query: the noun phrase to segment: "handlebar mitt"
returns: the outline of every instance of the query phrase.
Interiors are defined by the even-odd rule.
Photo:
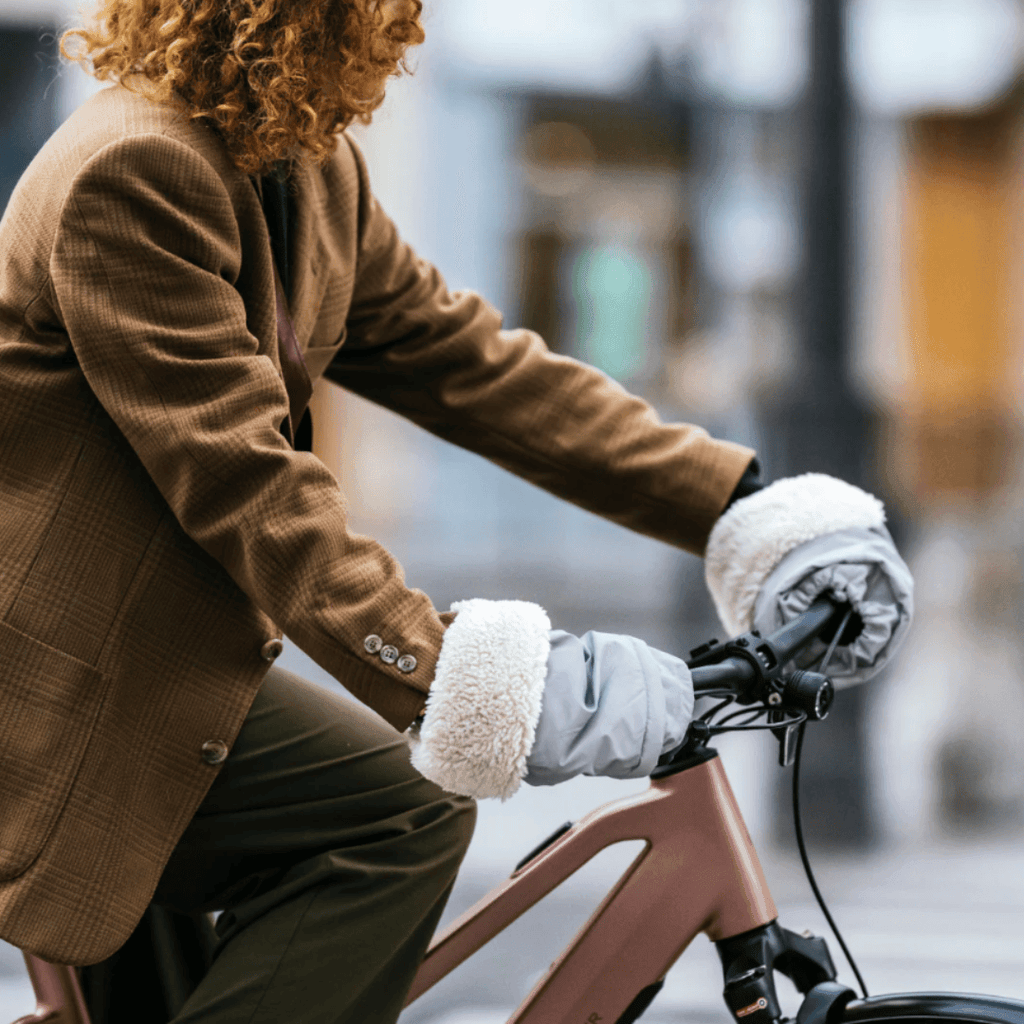
[[[508,799],[517,790],[527,770],[526,758],[534,743],[550,648],[550,620],[541,606],[528,602],[475,599],[455,603],[450,608],[457,614],[445,634],[421,724],[407,732],[413,766],[427,778],[449,792],[480,798],[493,797]]]
[[[681,745],[693,715],[694,699],[691,672],[683,660],[656,649],[632,636],[590,632],[580,637],[558,630],[551,632],[551,649],[541,711],[533,747],[527,757],[527,774],[523,780],[532,785],[554,785],[580,774],[625,779],[649,776],[661,755]]]
[[[706,554],[706,579],[719,616],[729,633],[742,633],[754,627],[766,636],[798,616],[822,593],[852,605],[864,624],[850,644],[837,647],[828,671],[838,684],[863,682],[881,670],[901,646],[913,617],[913,579],[885,527],[884,507],[877,498],[850,484],[820,473],[782,479],[732,505],[712,529]],[[813,664],[824,652],[825,645],[817,640],[797,659],[801,665]]]
[[[435,675],[421,721],[407,732],[413,767],[445,790],[467,796],[510,798],[524,780],[532,785],[553,785],[580,774],[630,778],[649,776],[661,755],[682,743],[693,713],[694,700],[691,673],[683,660],[655,649],[634,637],[590,632],[581,638],[551,629],[547,614],[537,605],[521,601],[477,600],[453,604],[457,616],[445,634]]]

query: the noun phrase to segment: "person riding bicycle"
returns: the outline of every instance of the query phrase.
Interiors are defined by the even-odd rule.
[[[550,784],[580,773],[641,777],[685,735],[694,702],[686,664],[631,637],[556,632],[542,608],[528,602],[469,600],[439,612],[378,543],[350,531],[338,482],[309,451],[309,382],[322,375],[592,512],[706,558],[710,590],[730,630],[784,621],[825,589],[854,604],[865,626],[836,657],[850,679],[876,671],[901,642],[911,618],[912,582],[885,529],[881,503],[853,486],[816,474],[762,486],[753,452],[685,424],[663,424],[649,406],[591,367],[550,352],[533,332],[503,329],[500,315],[475,293],[449,293],[439,273],[404,244],[372,193],[364,160],[346,127],[371,116],[409,47],[423,40],[419,0],[102,0],[94,22],[64,38],[90,72],[112,83],[83,105],[47,142],[18,183],[0,227],[0,658],[0,938],[55,962],[92,965],[122,946],[151,902],[191,914],[219,909],[217,958],[175,1021],[395,1021],[472,834],[475,797],[509,797],[522,781]],[[285,633],[367,706],[344,700],[273,666]]]

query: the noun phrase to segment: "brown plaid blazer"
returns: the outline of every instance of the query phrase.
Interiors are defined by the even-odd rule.
[[[350,690],[401,730],[419,713],[431,682],[446,624],[423,593],[407,588],[395,560],[373,540],[350,532],[337,481],[312,454],[293,451],[278,429],[289,408],[279,367],[271,248],[255,184],[235,168],[216,132],[123,87],[93,97],[55,133],[20,180],[0,228],[0,937],[51,960],[83,964],[106,958],[127,938],[147,904],[172,849],[216,774],[218,754],[235,738],[283,631]],[[502,330],[500,316],[475,294],[449,294],[439,274],[404,245],[370,192],[363,160],[347,135],[326,167],[299,167],[291,304],[296,333],[312,378],[324,375],[573,502],[640,531],[698,553],[752,453],[688,425],[662,425],[649,407],[595,370],[549,352],[534,333]],[[417,659],[415,671],[403,672],[364,649],[370,633]]]

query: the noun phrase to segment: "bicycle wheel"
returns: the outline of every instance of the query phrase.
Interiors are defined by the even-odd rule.
[[[911,1024],[1024,1024],[1024,1002],[1002,997],[952,993],[900,993],[852,1001],[838,1019],[837,1024]]]

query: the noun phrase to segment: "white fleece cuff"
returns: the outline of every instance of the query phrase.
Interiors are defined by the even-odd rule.
[[[457,616],[445,634],[419,734],[409,733],[413,767],[446,791],[479,798],[513,796],[527,771],[526,759],[533,745],[547,671],[551,625],[545,610],[530,602],[475,599],[452,604]]]
[[[810,473],[782,479],[734,503],[718,520],[711,532],[705,557],[706,581],[720,619],[731,636],[750,630],[756,598],[766,579],[782,558],[797,546],[817,537],[843,529],[881,527],[885,521],[884,507],[878,499],[857,487],[824,474]]]

